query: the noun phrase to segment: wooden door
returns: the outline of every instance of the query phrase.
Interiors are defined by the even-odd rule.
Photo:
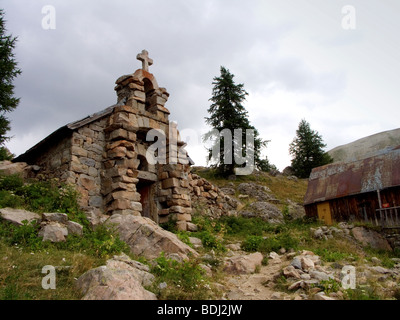
[[[323,222],[328,225],[332,225],[332,217],[329,202],[324,202],[317,205],[318,215],[319,220],[325,221]]]

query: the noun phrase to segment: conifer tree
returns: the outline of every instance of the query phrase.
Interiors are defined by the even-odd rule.
[[[230,71],[221,65],[220,72],[220,76],[214,78],[212,83],[214,86],[212,92],[212,97],[209,99],[212,103],[208,110],[210,117],[206,117],[206,123],[212,127],[211,131],[204,135],[204,141],[212,140],[212,147],[208,149],[208,162],[213,161],[218,173],[224,176],[234,174],[234,169],[238,167],[242,167],[247,164],[238,164],[234,162],[235,156],[234,152],[241,152],[240,156],[245,156],[246,147],[254,149],[254,158],[255,166],[262,163],[265,168],[265,160],[261,162],[260,157],[261,149],[266,146],[267,142],[261,139],[258,131],[255,127],[251,125],[248,119],[248,113],[243,104],[248,94],[244,89],[244,85],[235,83],[233,79],[234,75],[229,72]],[[246,129],[253,130],[254,136],[254,141],[253,145],[246,145]],[[240,147],[237,143],[234,138],[234,129],[242,129],[242,143]],[[230,145],[224,148],[224,139],[228,139],[221,134],[226,128],[231,135],[233,141],[227,140]],[[219,158],[215,158],[215,152],[213,155],[213,149],[218,147],[219,143]],[[232,159],[231,163],[227,163],[225,156]]]
[[[6,113],[13,111],[17,106],[19,102],[19,98],[14,97],[14,88],[13,81],[15,77],[21,73],[21,70],[17,68],[17,63],[14,58],[15,56],[13,52],[17,39],[18,38],[6,34],[4,15],[4,10],[0,8],[0,150],[0,155],[2,158],[5,153],[4,142],[10,139],[5,135],[10,129],[10,122],[6,115]]]
[[[291,165],[296,176],[300,178],[308,178],[313,168],[318,167],[333,162],[333,159],[322,149],[326,147],[322,138],[317,131],[312,130],[309,123],[305,119],[302,119],[296,132],[296,136],[291,144],[290,143],[289,151],[293,158],[292,157]]]

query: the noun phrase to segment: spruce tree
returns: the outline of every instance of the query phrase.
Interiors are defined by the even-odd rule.
[[[291,144],[290,143],[289,151],[293,158],[292,157],[291,165],[296,176],[300,178],[308,178],[313,168],[321,166],[332,162],[334,160],[322,149],[326,147],[322,138],[317,131],[312,130],[309,123],[305,119],[302,119],[296,132],[296,136]]]
[[[15,56],[13,52],[17,39],[18,38],[6,34],[4,15],[4,10],[0,8],[0,149],[5,150],[3,144],[10,138],[5,135],[10,129],[10,122],[6,115],[6,113],[13,111],[17,106],[19,102],[19,98],[14,97],[14,88],[13,81],[15,77],[21,73],[21,70],[17,68],[17,63],[14,58]],[[5,152],[0,152],[1,155]]]
[[[242,153],[237,155],[244,156],[246,151],[246,128],[254,131],[254,144],[251,146],[247,146],[253,148],[254,152],[254,161],[256,166],[261,162],[260,157],[261,149],[266,146],[267,142],[261,139],[258,131],[254,126],[250,125],[248,118],[248,113],[244,107],[243,104],[248,94],[244,89],[244,85],[235,83],[233,79],[234,75],[229,72],[230,71],[221,65],[220,72],[220,76],[213,79],[213,83],[212,97],[209,99],[212,103],[208,110],[210,117],[206,117],[206,123],[212,127],[211,131],[204,135],[204,141],[212,140],[212,147],[208,149],[208,162],[213,161],[218,173],[224,176],[234,174],[234,169],[238,167],[243,167],[247,164],[238,165],[235,161],[235,156],[234,151]],[[242,129],[242,142],[241,146],[235,145],[234,132],[235,129]],[[225,150],[224,146],[224,137],[222,133],[225,128],[232,138],[232,142]],[[218,147],[219,142],[219,158],[213,158],[213,149]],[[230,164],[226,162],[225,155],[232,160]],[[266,164],[264,160],[261,164]]]

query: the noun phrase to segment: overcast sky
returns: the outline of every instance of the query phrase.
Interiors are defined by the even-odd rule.
[[[181,133],[188,129],[198,134],[190,136],[187,149],[197,165],[205,165],[206,151],[199,138],[209,129],[204,122],[210,102],[213,78],[220,74],[220,66],[224,66],[234,74],[236,83],[242,83],[249,94],[244,105],[248,111],[251,123],[258,129],[264,139],[271,140],[264,154],[281,170],[290,164],[289,145],[295,136],[300,121],[305,118],[314,130],[318,131],[329,149],[375,133],[398,128],[400,116],[400,36],[400,0],[241,0],[145,0],[110,0],[61,1],[3,0],[0,7],[5,9],[7,31],[19,38],[15,52],[22,73],[15,82],[15,94],[22,99],[17,109],[10,115],[13,139],[6,145],[18,156],[61,126],[101,110],[116,103],[115,81],[119,76],[132,73],[142,66],[135,56],[145,48],[155,63],[150,68],[160,86],[165,87],[170,94],[166,107],[171,111],[170,120],[177,121]],[[55,21],[50,14],[45,5],[55,9]]]

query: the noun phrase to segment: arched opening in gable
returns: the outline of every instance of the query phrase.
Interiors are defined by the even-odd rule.
[[[148,111],[152,112],[154,107],[156,106],[156,100],[157,102],[156,95],[157,95],[152,82],[149,79],[145,78],[143,79],[145,95],[146,96],[145,103],[145,110]]]

